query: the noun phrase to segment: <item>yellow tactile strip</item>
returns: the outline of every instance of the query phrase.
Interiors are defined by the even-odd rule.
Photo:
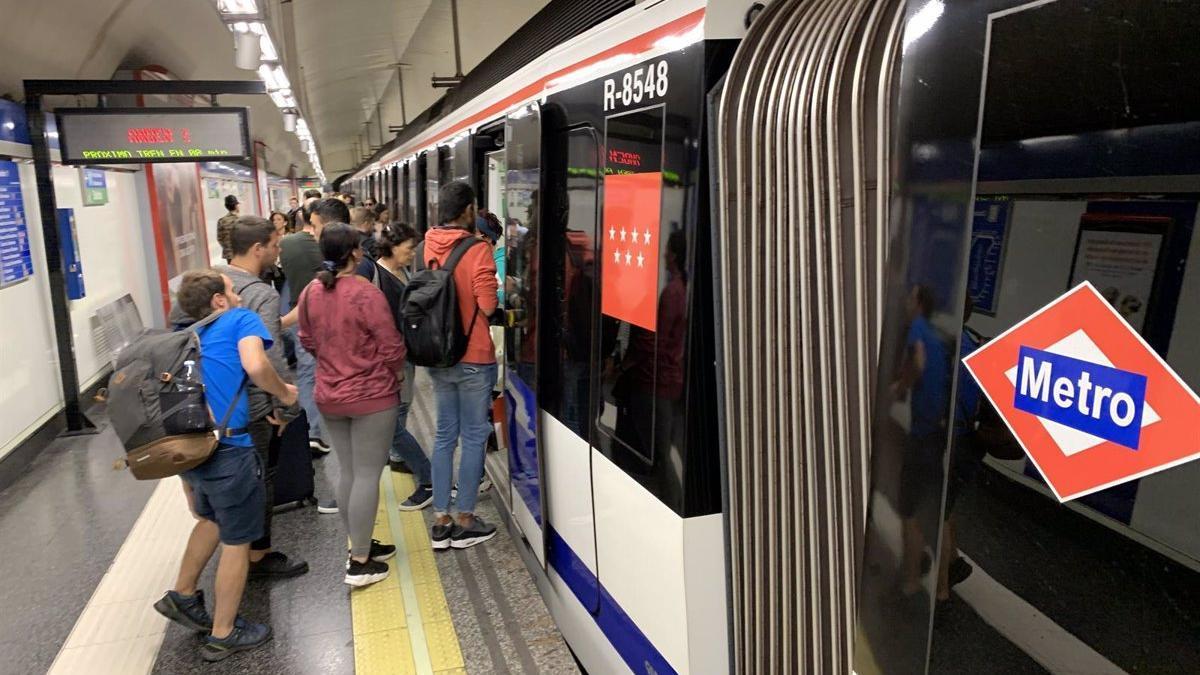
[[[414,487],[410,476],[385,471],[381,481],[380,507],[376,517],[374,536],[382,542],[397,545],[397,556],[390,561],[391,573],[387,579],[364,589],[352,589],[351,602],[356,674],[361,675],[397,674],[432,675],[464,672],[464,660],[449,613],[425,523],[420,512],[399,512],[397,495],[409,495]]]

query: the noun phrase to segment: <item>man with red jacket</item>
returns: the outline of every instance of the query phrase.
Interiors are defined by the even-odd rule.
[[[468,249],[453,270],[462,325],[469,331],[468,347],[461,361],[450,368],[428,368],[434,386],[437,409],[437,430],[432,462],[435,517],[431,538],[433,549],[468,548],[495,536],[495,527],[473,514],[483,473],[485,446],[492,426],[488,419],[492,391],[497,378],[497,366],[487,318],[498,308],[496,270],[491,247],[483,240]],[[444,264],[457,244],[464,238],[475,237],[476,208],[474,191],[466,182],[454,181],[442,187],[439,193],[439,224],[427,231],[420,262],[427,267]],[[451,519],[450,508],[454,450],[461,436],[462,453],[458,479],[457,518]]]

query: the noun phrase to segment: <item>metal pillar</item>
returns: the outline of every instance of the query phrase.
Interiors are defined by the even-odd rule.
[[[62,263],[56,201],[49,150],[45,134],[45,119],[40,95],[26,96],[26,113],[34,163],[45,258],[55,332],[59,369],[67,428],[63,436],[85,435],[98,433],[98,429],[83,411],[80,399],[80,391],[74,347],[73,333]]]

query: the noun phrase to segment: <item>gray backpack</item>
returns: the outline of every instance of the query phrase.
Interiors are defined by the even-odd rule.
[[[217,312],[183,330],[175,332],[153,331],[146,333],[121,351],[108,385],[108,414],[113,427],[127,452],[124,462],[138,480],[154,479],[177,475],[206,461],[216,449],[219,439],[228,434],[226,427],[246,384],[245,376],[215,435],[199,373],[201,354],[198,330],[216,321],[223,313]]]

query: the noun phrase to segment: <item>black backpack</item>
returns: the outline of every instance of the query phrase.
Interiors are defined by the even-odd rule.
[[[427,367],[450,367],[460,362],[466,351],[470,335],[478,314],[478,309],[473,313],[471,322],[465,331],[458,305],[454,271],[459,261],[471,247],[482,242],[472,237],[466,237],[457,244],[443,266],[431,261],[431,267],[422,266],[423,247],[419,254],[417,271],[410,277],[400,301],[401,331],[406,343],[408,360],[416,365]]]

